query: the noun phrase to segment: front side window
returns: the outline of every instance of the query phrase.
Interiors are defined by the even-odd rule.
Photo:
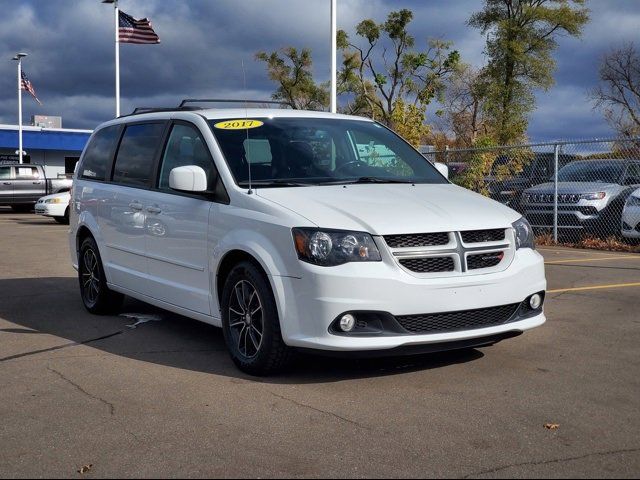
[[[148,124],[127,125],[116,156],[113,177],[114,182],[132,186],[144,187],[148,186],[152,173],[154,158],[155,153],[160,143],[164,127],[163,123],[152,123]]]
[[[95,133],[91,139],[86,149],[79,175],[82,179],[105,181],[107,169],[110,164],[112,155],[117,141],[119,126],[111,126],[102,129]]]
[[[354,183],[447,183],[446,179],[417,151],[397,135],[377,123],[349,119],[295,118],[276,117],[270,118],[243,119],[211,120],[211,127],[237,183],[242,186],[248,185],[249,171],[254,184],[264,186],[291,186]],[[250,124],[253,128],[233,129],[236,124]]]
[[[15,167],[15,173],[16,179],[27,179],[31,180],[35,179],[39,179],[40,174],[37,168],[33,167],[25,167],[19,166],[21,167]]]
[[[171,170],[178,167],[195,165],[202,167],[207,174],[209,185],[208,189],[213,191],[216,178],[216,172],[210,155],[204,140],[197,129],[191,126],[181,124],[177,124],[173,126],[163,157],[158,184],[158,188],[162,190],[170,190],[169,181]]]

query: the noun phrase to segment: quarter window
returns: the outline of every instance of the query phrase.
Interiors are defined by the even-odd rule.
[[[149,185],[153,167],[154,155],[161,139],[165,124],[157,123],[152,124],[141,124],[131,125],[127,127],[124,133],[116,158],[113,176],[114,182],[132,186],[145,187]]]
[[[176,124],[172,129],[164,154],[161,167],[158,188],[162,190],[170,190],[169,179],[171,170],[178,167],[195,165],[203,168],[207,174],[209,184],[208,189],[213,191],[216,178],[216,172],[211,158],[206,145],[198,130],[191,126],[180,124]]]
[[[80,177],[89,180],[97,180],[104,181],[106,176],[106,172],[111,160],[119,129],[119,126],[110,126],[100,130],[93,135],[85,152],[84,157],[80,171]]]

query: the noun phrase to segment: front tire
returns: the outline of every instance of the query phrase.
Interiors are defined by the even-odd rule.
[[[90,313],[101,315],[115,313],[122,305],[124,295],[112,291],[107,287],[107,283],[102,262],[97,245],[94,239],[90,237],[82,241],[79,254],[78,276],[82,301],[85,307]]]
[[[266,277],[252,262],[242,262],[233,268],[227,277],[223,290],[221,303],[223,330],[226,345],[233,361],[240,370],[254,376],[264,376],[277,373],[286,367],[292,356],[291,348],[287,347],[282,338],[278,314],[273,293]]]

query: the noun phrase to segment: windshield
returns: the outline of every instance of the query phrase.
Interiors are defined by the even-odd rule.
[[[225,119],[210,120],[211,127],[237,183],[242,186],[248,186],[250,164],[252,184],[259,186],[294,186],[354,183],[447,183],[446,179],[420,154],[407,143],[388,129],[376,123],[356,120],[311,118],[280,118]]]
[[[624,162],[617,162],[592,160],[585,162],[575,162],[570,164],[558,171],[558,178],[560,182],[588,182],[611,183],[619,183],[623,172],[624,166]]]

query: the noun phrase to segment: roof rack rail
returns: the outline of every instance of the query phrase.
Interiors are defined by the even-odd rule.
[[[289,107],[290,106],[287,102],[269,101],[258,100],[230,99],[185,99],[180,103],[179,108],[185,108],[187,103],[236,103],[257,104],[261,104],[276,105],[285,106]]]
[[[178,107],[180,108],[172,107],[139,107],[135,108],[133,112],[129,115],[141,114],[143,113],[166,112],[181,110],[198,110],[201,108],[195,107],[184,106],[186,107]]]

